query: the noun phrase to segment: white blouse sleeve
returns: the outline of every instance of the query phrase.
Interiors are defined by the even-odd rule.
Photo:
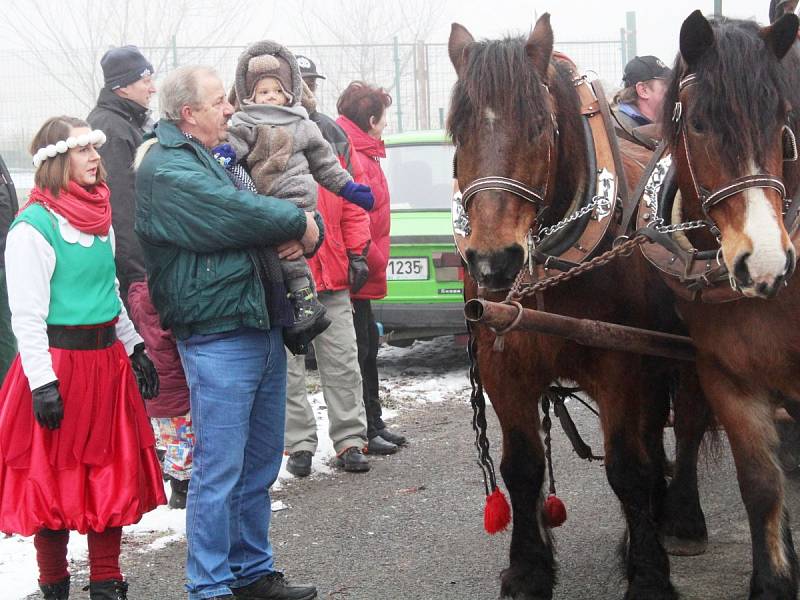
[[[138,344],[144,341],[139,335],[136,330],[126,311],[125,305],[120,296],[120,286],[118,278],[115,278],[115,287],[117,298],[119,299],[121,309],[116,326],[116,333],[118,338],[123,344],[129,357],[133,353],[134,347]],[[115,254],[115,236],[112,226],[109,230],[110,241],[113,253]]]
[[[28,379],[31,391],[57,379],[53,369],[48,340],[46,320],[49,312],[50,298],[50,281],[56,265],[56,257],[53,248],[35,228],[27,223],[21,221],[9,232],[6,243],[5,257],[6,273],[12,329],[17,340],[23,370]]]

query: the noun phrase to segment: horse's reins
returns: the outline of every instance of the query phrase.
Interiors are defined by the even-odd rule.
[[[720,229],[710,213],[711,209],[733,196],[749,189],[756,188],[763,188],[772,189],[780,193],[785,215],[791,203],[791,199],[787,202],[786,190],[783,181],[779,178],[763,173],[743,176],[710,192],[700,185],[695,174],[688,143],[686,122],[683,117],[685,100],[681,96],[687,88],[697,83],[697,75],[692,73],[682,78],[679,84],[679,96],[674,108],[672,121],[679,130],[681,138],[683,151],[689,173],[689,177],[696,197],[700,201],[703,212],[711,233],[719,240],[721,234]],[[794,137],[790,129],[784,125],[784,131],[788,131]]]

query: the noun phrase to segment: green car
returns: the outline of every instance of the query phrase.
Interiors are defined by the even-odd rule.
[[[463,312],[463,268],[453,240],[451,217],[451,204],[453,192],[452,167],[454,148],[443,130],[430,130],[389,135],[384,138],[387,157],[381,164],[388,181],[391,203],[391,241],[390,258],[387,270],[388,293],[385,298],[372,304],[376,320],[382,324],[387,341],[391,343],[451,334],[466,333]]]

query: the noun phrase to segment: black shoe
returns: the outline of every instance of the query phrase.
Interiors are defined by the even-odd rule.
[[[398,449],[397,445],[386,440],[382,437],[378,435],[368,440],[367,450],[368,454],[383,455],[388,455],[396,453]]]
[[[70,576],[61,581],[53,584],[38,584],[43,595],[44,600],[68,600],[69,596],[70,582]]]
[[[317,597],[317,589],[313,586],[292,586],[287,583],[282,573],[273,572],[246,586],[231,589],[236,598],[248,600],[312,600]]]
[[[293,355],[304,355],[309,352],[311,341],[330,326],[331,322],[323,313],[311,327],[300,331],[293,326],[284,330],[284,345],[291,351]]]
[[[370,470],[370,464],[359,448],[355,447],[349,447],[334,459],[333,466],[349,472],[365,472]]]
[[[293,308],[294,316],[294,322],[291,328],[300,331],[311,328],[316,321],[326,313],[326,308],[320,302],[311,286],[307,286],[287,294]]]
[[[127,594],[128,588],[128,583],[120,580],[104,580],[91,582],[84,590],[88,589],[90,593],[90,600],[128,600]]]
[[[189,485],[189,480],[179,480],[169,475],[169,479],[171,490],[168,506],[173,509],[185,509]]]
[[[292,452],[287,461],[286,468],[291,474],[297,477],[306,477],[310,475],[313,455],[310,451],[302,450],[300,451]]]
[[[385,440],[394,444],[398,446],[403,446],[407,444],[407,437],[391,432],[388,428],[384,428],[377,431],[377,435],[381,437]]]

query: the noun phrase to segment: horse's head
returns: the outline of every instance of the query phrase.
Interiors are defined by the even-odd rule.
[[[786,67],[780,63],[796,39],[798,18],[789,14],[771,26],[762,28],[752,22],[721,19],[710,22],[696,10],[683,23],[680,34],[680,50],[664,109],[665,136],[678,165],[678,178],[683,200],[684,219],[705,219],[721,242],[723,259],[738,288],[747,296],[770,297],[795,268],[795,251],[783,222],[784,203],[786,194],[783,182],[784,136],[794,135],[784,130],[791,105]]]
[[[528,239],[551,200],[559,149],[556,96],[550,92],[556,70],[551,64],[554,36],[547,13],[538,20],[529,37],[476,42],[471,34],[461,25],[453,24],[449,40],[449,54],[458,76],[453,92],[447,127],[456,145],[457,176],[469,225],[464,252],[470,274],[480,285],[493,290],[508,289],[528,258]]]

